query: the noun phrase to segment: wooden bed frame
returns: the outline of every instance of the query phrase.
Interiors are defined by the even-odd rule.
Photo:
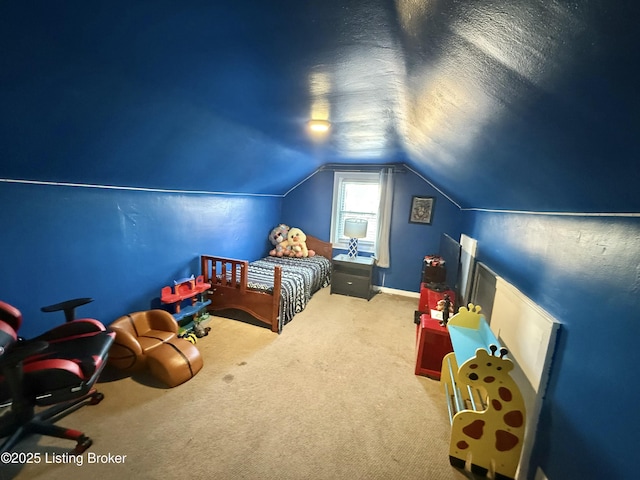
[[[273,332],[280,333],[278,324],[281,290],[282,267],[276,266],[274,270],[274,286],[272,292],[262,292],[250,289],[247,285],[247,278],[249,261],[206,255],[201,255],[201,269],[205,283],[211,283],[211,289],[208,294],[208,299],[212,301],[206,309],[210,312],[227,309],[237,309],[248,313],[258,320],[270,326]],[[317,254],[331,260],[332,256],[332,244],[308,235],[305,242],[308,248]]]

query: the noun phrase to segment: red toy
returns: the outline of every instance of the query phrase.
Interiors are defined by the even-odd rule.
[[[162,303],[175,305],[175,309],[174,318],[178,321],[185,317],[197,314],[198,312],[211,303],[210,300],[202,300],[202,294],[212,287],[210,283],[205,283],[203,275],[199,275],[196,279],[193,275],[191,277],[174,281],[174,287],[166,286],[161,289],[161,299]],[[191,306],[181,309],[181,303],[186,299],[191,299]]]

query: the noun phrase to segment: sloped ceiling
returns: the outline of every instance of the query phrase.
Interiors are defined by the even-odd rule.
[[[0,6],[0,148],[0,178],[202,191],[281,195],[325,163],[406,163],[464,208],[573,212],[640,212],[638,76],[637,4],[620,0],[576,2],[550,0],[482,1],[436,0],[214,1],[115,1],[3,2]],[[328,118],[333,126],[325,138],[311,136],[305,128],[310,117]]]

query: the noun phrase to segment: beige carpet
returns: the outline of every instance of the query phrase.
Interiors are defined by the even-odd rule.
[[[278,336],[265,328],[214,316],[211,334],[197,342],[204,359],[204,367],[194,379],[174,389],[166,389],[147,376],[117,379],[108,370],[99,388],[106,396],[100,405],[84,407],[58,423],[65,426],[82,430],[94,440],[94,445],[77,460],[63,456],[73,447],[69,442],[35,436],[21,443],[18,451],[40,453],[40,464],[0,465],[0,479],[172,479],[185,478],[285,480],[314,479],[427,479],[442,480],[467,478],[448,464],[449,426],[444,397],[439,382],[414,375],[415,329],[412,318],[418,299],[378,293],[371,301],[330,294],[328,287],[317,293],[308,306]],[[111,456],[112,463],[91,463],[93,455]],[[56,460],[68,463],[47,463]]]

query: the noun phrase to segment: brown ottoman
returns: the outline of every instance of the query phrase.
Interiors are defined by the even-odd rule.
[[[193,344],[181,338],[174,338],[153,349],[147,356],[147,364],[153,376],[170,387],[174,387],[183,383],[189,380],[199,372],[203,365],[203,361],[199,351]]]

